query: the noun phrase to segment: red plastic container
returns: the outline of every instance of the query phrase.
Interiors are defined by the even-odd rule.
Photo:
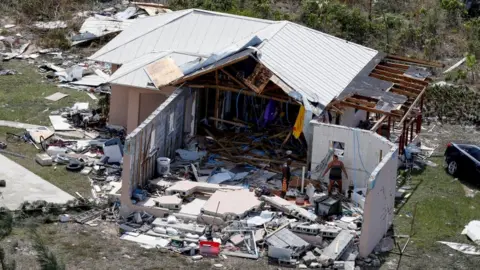
[[[199,244],[199,251],[200,255],[205,256],[218,256],[218,255],[220,252],[220,243],[215,242],[211,241],[200,241]]]

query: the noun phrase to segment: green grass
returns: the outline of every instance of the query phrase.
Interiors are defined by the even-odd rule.
[[[76,102],[89,102],[92,107],[94,102],[85,92],[81,92],[71,89],[60,89],[54,84],[47,82],[43,75],[38,73],[35,65],[28,64],[24,61],[18,61],[14,60],[6,63],[2,63],[1,66],[6,69],[14,69],[22,74],[0,77],[0,119],[38,125],[50,126],[51,124],[48,117],[51,111],[66,107],[70,107]],[[77,191],[83,195],[90,195],[91,188],[88,179],[84,176],[78,173],[68,172],[64,166],[50,167],[43,167],[36,163],[34,159],[36,154],[40,152],[32,145],[24,143],[13,144],[8,142],[7,150],[27,156],[26,160],[9,155],[6,156],[48,181],[67,192],[73,194]],[[70,95],[54,103],[45,99],[45,97],[57,92],[61,92]],[[7,131],[17,134],[24,132],[24,130],[0,127],[0,141],[6,142],[5,135]]]
[[[39,125],[50,125],[49,116],[51,111],[66,107],[70,107],[76,102],[89,102],[92,106],[95,102],[85,92],[81,92],[71,89],[65,89],[59,88],[54,84],[47,81],[43,74],[38,73],[35,65],[29,65],[24,62],[14,60],[6,63],[1,63],[0,67],[7,69],[13,69],[21,73],[21,74],[0,77],[0,119]],[[70,95],[56,102],[50,101],[44,98],[57,92],[59,92]]]
[[[418,184],[418,188],[412,194],[405,206],[400,209],[395,219],[396,234],[409,234],[412,218],[407,216],[413,216],[415,205],[417,206],[414,223],[414,233],[413,240],[419,248],[426,249],[434,245],[436,241],[458,241],[468,243],[469,241],[465,236],[460,234],[466,224],[473,219],[480,219],[480,197],[478,194],[473,198],[466,197],[461,181],[457,180],[446,173],[442,166],[443,158],[435,158],[431,160],[438,164],[438,167],[427,167],[423,173],[413,176],[412,181],[412,186]]]

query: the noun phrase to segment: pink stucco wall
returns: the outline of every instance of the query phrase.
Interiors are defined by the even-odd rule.
[[[112,84],[111,89],[109,120],[110,124],[123,126],[127,128],[127,134],[132,131],[151,114],[154,110],[160,106],[175,89],[174,87],[165,87],[159,90],[153,89],[133,87],[129,86]]]

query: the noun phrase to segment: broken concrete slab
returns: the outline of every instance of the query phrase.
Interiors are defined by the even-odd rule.
[[[292,249],[296,253],[301,253],[307,249],[311,245],[302,239],[286,228],[284,228],[277,231],[266,237],[266,241],[269,246],[280,248],[287,248]]]
[[[159,198],[154,198],[156,205],[157,206],[164,208],[174,210],[179,210],[182,204],[182,199],[177,195],[166,195],[168,196],[157,197]]]
[[[177,193],[183,197],[191,195],[196,192],[200,192],[213,193],[219,190],[239,190],[243,189],[242,187],[232,186],[222,186],[217,184],[203,183],[196,182],[190,181],[179,181],[172,186],[166,189],[166,194],[171,195]]]
[[[341,257],[348,248],[353,243],[353,239],[355,237],[348,231],[344,230],[331,242],[329,246],[326,247],[322,253],[322,257],[323,256],[334,261]]]
[[[34,201],[43,200],[52,203],[62,203],[62,204],[74,199],[75,198],[18,164],[2,155],[0,155],[0,164],[3,164],[0,168],[0,179],[7,180],[9,184],[4,188],[2,189],[3,199],[0,199],[0,207],[5,207],[10,210],[16,210],[24,201]]]
[[[287,215],[291,215],[302,220],[307,221],[316,222],[318,216],[314,214],[303,208],[298,206],[293,203],[286,200],[282,198],[277,196],[273,196],[271,197],[263,195],[261,198],[262,200],[287,214]]]
[[[177,229],[175,230],[192,233],[199,235],[203,235],[204,232],[206,227],[203,225],[192,223],[176,223],[172,224],[170,223],[165,219],[160,218],[156,218],[153,222],[152,225],[157,227],[170,228]]]
[[[230,217],[237,219],[245,217],[247,213],[255,209],[259,209],[262,203],[263,202],[259,201],[254,192],[250,192],[249,190],[242,189],[231,191],[219,190],[214,193],[207,201],[202,209],[202,213],[213,216],[218,216],[227,219]]]

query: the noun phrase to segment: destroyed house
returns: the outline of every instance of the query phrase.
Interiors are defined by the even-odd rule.
[[[150,180],[156,177],[156,159],[160,157],[174,158],[177,149],[184,148],[193,137],[201,137],[200,144],[215,158],[263,168],[279,174],[287,156],[293,158],[293,167],[300,168],[305,167],[314,181],[321,180],[320,176],[334,152],[344,161],[351,182],[344,184],[343,191],[350,185],[354,187],[353,199],[363,208],[366,221],[362,229],[361,254],[369,254],[392,222],[397,161],[405,146],[416,139],[421,130],[423,101],[426,89],[430,81],[428,68],[439,66],[434,63],[390,55],[287,21],[269,21],[202,10],[192,9],[174,12],[138,20],[90,58],[95,60],[114,64],[116,69],[110,79],[112,90],[109,121],[113,124],[126,126],[129,133],[126,139],[123,172],[122,205],[132,210],[145,209],[130,202],[133,189],[145,187]],[[156,215],[164,215],[164,210],[146,209]]]

